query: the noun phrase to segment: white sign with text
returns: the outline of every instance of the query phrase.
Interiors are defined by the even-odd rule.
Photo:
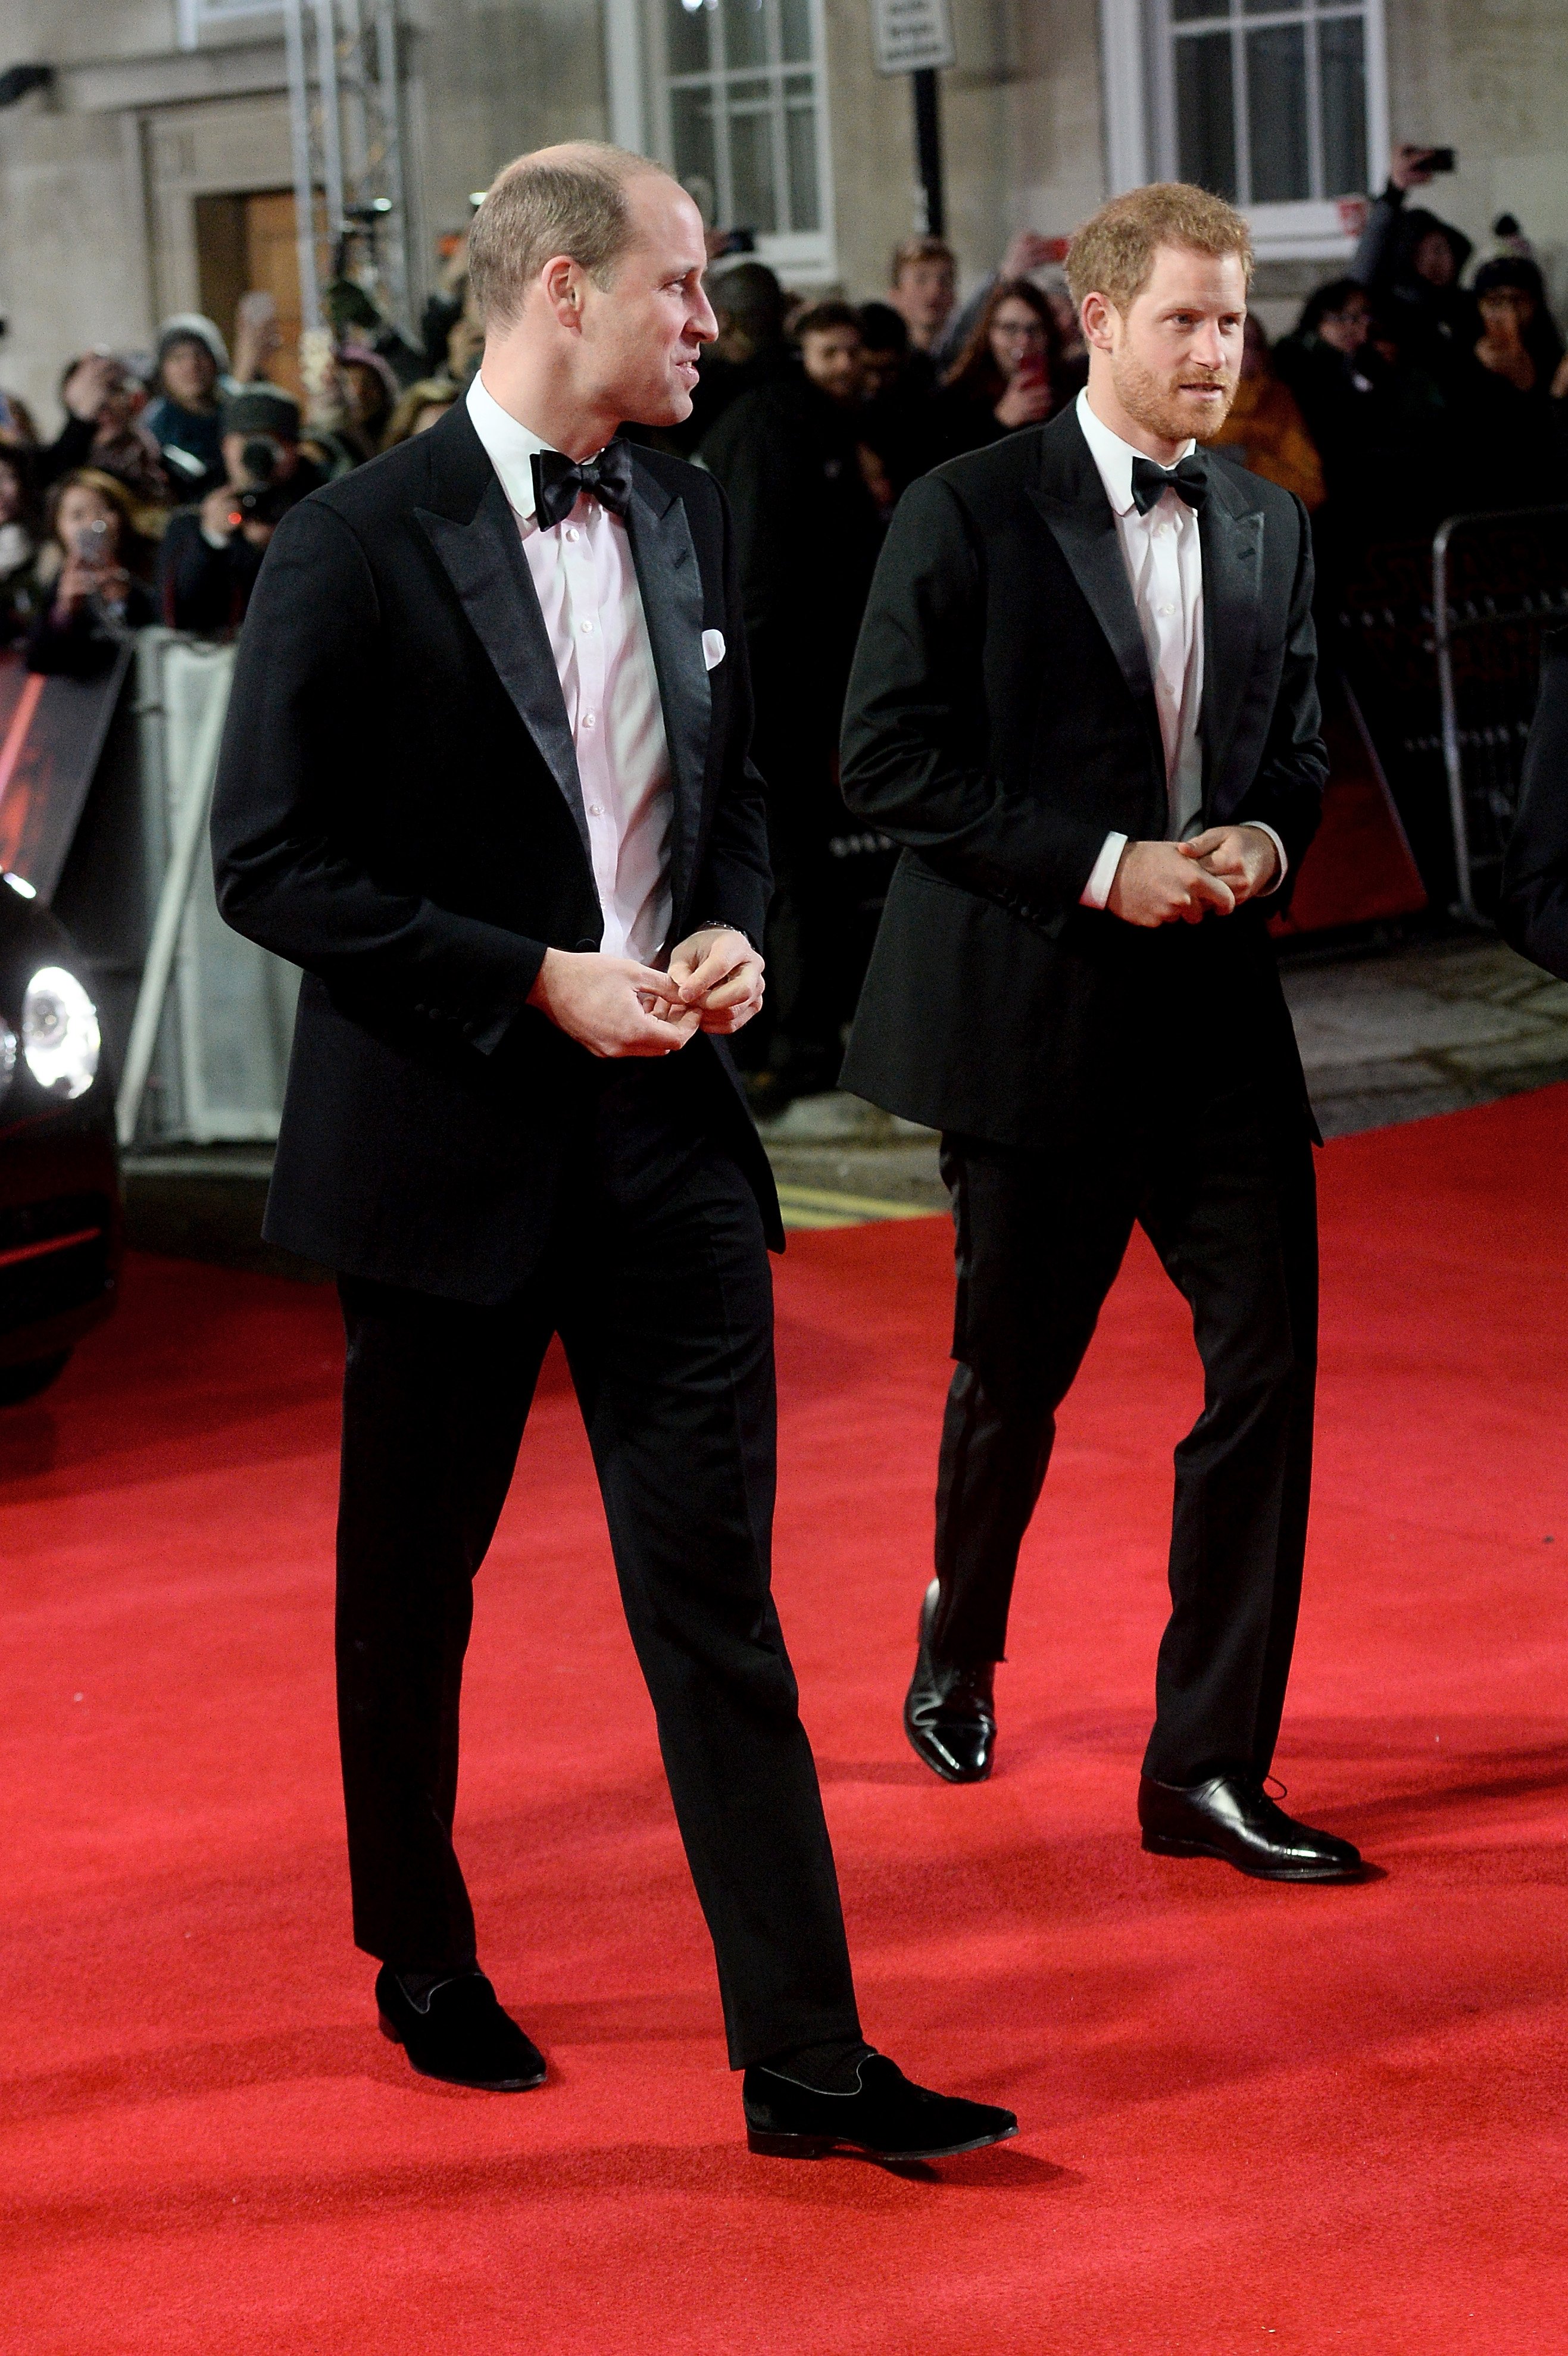
[[[953,66],[956,57],[949,0],[871,0],[875,63],[878,72],[890,75]]]

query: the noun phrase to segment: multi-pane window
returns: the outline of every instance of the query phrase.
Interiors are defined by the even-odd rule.
[[[1157,58],[1165,70],[1165,119],[1169,170],[1246,207],[1332,199],[1366,189],[1368,179],[1368,0],[1155,0],[1158,30]]]
[[[716,226],[755,230],[760,241],[817,236],[824,228],[823,156],[820,121],[818,0],[660,0],[668,156],[677,176],[708,204]]]

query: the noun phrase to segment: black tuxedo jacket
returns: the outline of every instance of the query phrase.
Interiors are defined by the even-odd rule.
[[[575,752],[554,660],[512,513],[462,404],[439,424],[295,507],[274,533],[242,633],[217,783],[211,835],[220,905],[230,923],[305,971],[265,1233],[283,1246],[340,1270],[481,1304],[507,1298],[533,1269],[600,1066],[525,1003],[547,948],[597,948],[603,932]],[[752,708],[727,513],[718,486],[682,461],[637,448],[628,528],[658,675],[673,770],[672,941],[708,919],[733,923],[760,940],[769,886],[761,783],[747,758]],[[772,1241],[781,1241],[771,1177],[723,1046],[700,1034],[687,1045],[757,1191]],[[701,634],[723,631],[725,659],[707,670]]]
[[[1270,900],[1221,918],[1146,933],[1078,903],[1109,831],[1159,839],[1168,825],[1165,762],[1150,669],[1112,509],[1073,410],[948,464],[912,486],[897,507],[875,577],[850,684],[843,745],[842,790],[852,809],[903,844],[850,1043],[843,1085],[908,1119],[1011,1145],[1045,1144],[1071,1134],[1138,1090],[1154,1057],[1239,1051],[1305,1106],[1300,1064],[1266,926]],[[1326,767],[1316,688],[1310,541],[1305,510],[1294,496],[1219,460],[1201,517],[1205,632],[1202,737],[1207,820],[1265,819],[1283,839],[1294,871],[1316,830]]]
[[[1544,647],[1540,695],[1526,750],[1519,811],[1505,856],[1498,921],[1505,937],[1518,949],[1561,980],[1568,980],[1568,631],[1549,637]]]

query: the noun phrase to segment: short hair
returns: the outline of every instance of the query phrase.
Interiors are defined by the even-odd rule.
[[[1224,199],[1195,186],[1178,182],[1149,184],[1112,199],[1074,234],[1066,260],[1067,281],[1078,311],[1090,293],[1098,292],[1123,316],[1149,281],[1157,250],[1168,245],[1214,256],[1236,254],[1250,286],[1253,263],[1251,234],[1244,216]]]
[[[710,301],[722,322],[746,334],[758,348],[776,347],[783,339],[786,300],[777,274],[762,262],[747,259],[726,267],[709,285]]]
[[[889,264],[889,285],[897,289],[904,268],[923,261],[941,261],[956,273],[957,259],[954,250],[945,240],[931,234],[920,234],[905,240],[894,249]]]
[[[908,326],[901,314],[887,304],[872,300],[861,305],[858,314],[864,342],[868,349],[906,354],[909,348]]]
[[[1297,320],[1294,332],[1297,336],[1315,335],[1323,318],[1342,312],[1352,300],[1359,299],[1367,304],[1370,312],[1370,297],[1365,284],[1352,278],[1341,277],[1320,285],[1307,297]]]
[[[850,328],[858,336],[862,334],[861,318],[854,308],[844,301],[830,299],[821,302],[800,313],[794,321],[790,334],[798,343],[811,333],[823,333]]]
[[[645,175],[668,176],[657,162],[606,143],[575,142],[514,159],[497,175],[476,212],[467,241],[468,284],[486,324],[505,327],[518,316],[529,286],[551,257],[565,254],[603,286],[632,239],[626,189],[628,181]]]

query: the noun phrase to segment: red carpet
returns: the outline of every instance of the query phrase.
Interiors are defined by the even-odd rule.
[[[469,1694],[461,1830],[491,1971],[556,2065],[541,2094],[487,2098],[416,2082],[373,2028],[370,1965],[349,1946],[328,1676],[337,1335],[329,1294],[166,1261],[132,1266],[124,1313],[89,1345],[50,1401],[3,1418],[5,1911],[0,1959],[0,2345],[36,2356],[1226,2356],[1254,2350],[1515,2356],[1568,2347],[1564,2203],[1568,1745],[1561,1649],[1568,1552],[1568,1089],[1333,1145],[1322,1158],[1328,1315],[1317,1505],[1302,1641],[1279,1764],[1294,1804],[1359,1840],[1387,1877],[1355,1890],[1284,1890],[1139,1853],[1132,1812],[1159,1624],[1170,1445],[1193,1413],[1197,1386],[1177,1304],[1140,1246],[1073,1397],[1022,1581],[997,1781],[976,1791],[940,1787],[907,1753],[897,1718],[924,1568],[948,1309],[947,1233],[936,1220],[796,1238],[779,1275],[786,1419],[779,1580],[838,1845],[868,2028],[913,2071],[1018,2108],[1023,2138],[917,2179],[844,2160],[809,2166],[748,2158],[720,2042],[709,1955],[679,1854],[571,1399],[558,1381],[542,1400],[481,1600]]]

